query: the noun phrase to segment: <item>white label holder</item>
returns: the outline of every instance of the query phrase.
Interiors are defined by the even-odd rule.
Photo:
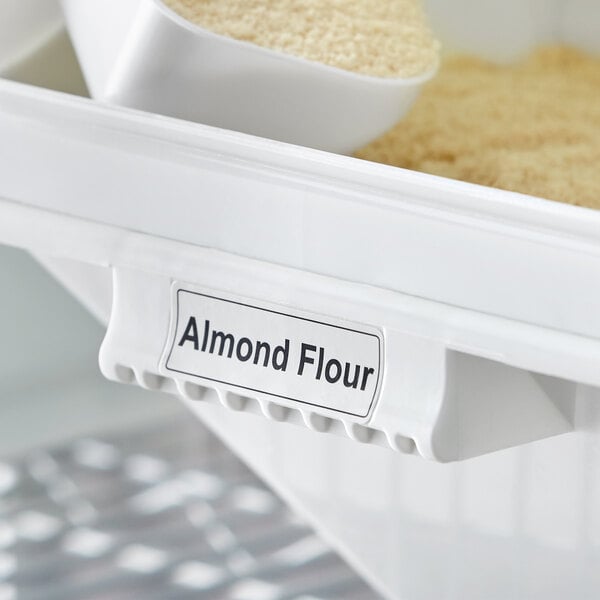
[[[600,373],[597,367],[600,343],[581,336],[392,291],[231,254],[0,200],[3,218],[0,224],[0,239],[9,244],[25,247],[37,254],[51,254],[53,271],[109,324],[100,352],[100,368],[109,379],[181,395],[187,402],[215,402],[231,409],[304,426],[322,433],[344,435],[360,442],[379,445],[443,462],[461,460],[573,430],[576,381],[600,386]],[[328,394],[324,403],[322,387],[299,386],[291,393],[278,394],[272,377],[255,386],[240,369],[226,369],[231,378],[213,377],[192,364],[192,369],[168,370],[166,353],[176,339],[174,290],[184,289],[246,304],[254,310],[268,309],[281,314],[280,332],[270,319],[259,322],[260,340],[290,338],[293,328],[283,316],[311,318],[320,333],[311,346],[327,348],[330,327],[344,327],[369,336],[382,351],[375,397],[366,414],[362,398],[351,411],[347,395]],[[336,334],[331,338],[341,359],[372,368],[375,349],[349,344]],[[102,298],[111,285],[105,277],[112,271],[112,306]],[[236,312],[240,324],[251,322]]]
[[[214,251],[165,241],[162,255],[154,239],[153,260],[145,259],[143,268],[113,267],[114,298],[109,326],[100,354],[101,369],[108,378],[123,382],[136,382],[146,388],[174,392],[191,401],[214,401],[230,409],[306,426],[318,432],[344,434],[356,441],[375,444],[445,462],[459,460],[572,430],[573,384],[503,363],[480,347],[470,354],[467,350],[482,333],[458,308],[441,315],[439,305],[391,292],[296,271]],[[446,339],[437,338],[449,316],[463,330],[461,336],[446,328]],[[511,336],[507,322],[496,324]],[[520,332],[524,344],[529,332]]]

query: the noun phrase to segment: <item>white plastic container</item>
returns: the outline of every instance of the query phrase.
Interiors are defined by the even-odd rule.
[[[102,368],[114,378],[176,393],[318,527],[385,596],[395,600],[466,599],[586,600],[596,598],[600,583],[599,421],[600,291],[600,213],[512,193],[461,183],[75,98],[0,81],[0,240],[53,258],[47,263],[101,318],[111,319],[101,354]],[[263,308],[274,308],[321,322],[378,332],[383,341],[383,381],[370,417],[363,419],[245,391],[229,383],[202,383],[197,376],[166,376],[163,358],[173,341],[174,285]],[[566,19],[587,29],[598,23],[595,4],[571,3],[590,17]],[[522,49],[553,38],[532,36]],[[513,28],[496,32],[509,46]],[[372,444],[391,445],[397,452],[375,448]],[[523,11],[534,10],[534,4],[519,3]],[[431,461],[404,453],[417,452]]]

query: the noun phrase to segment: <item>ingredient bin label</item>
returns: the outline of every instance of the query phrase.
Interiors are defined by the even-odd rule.
[[[381,332],[367,326],[311,315],[293,310],[236,298],[216,292],[193,291],[174,286],[171,331],[164,359],[164,370],[241,388],[239,394],[257,392],[282,400],[315,406],[361,418],[368,417],[379,392],[382,369],[383,344]]]

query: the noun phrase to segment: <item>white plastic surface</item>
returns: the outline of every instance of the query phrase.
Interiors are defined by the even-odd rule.
[[[432,20],[432,24],[446,49],[476,54],[490,60],[507,63],[523,58],[538,46],[545,44],[568,44],[592,53],[600,53],[600,4],[595,0],[451,0],[422,0]]]
[[[279,265],[433,300],[441,313],[450,305],[469,309],[479,318],[489,314],[541,327],[550,338],[557,331],[575,335],[577,339],[600,339],[600,286],[595,276],[600,265],[599,212],[416,173],[133,111],[0,81],[1,129],[0,160],[3,167],[0,196],[55,211]],[[551,364],[540,354],[533,370],[545,369],[580,380],[597,381],[594,363],[557,361]],[[475,353],[479,345],[475,339],[470,350]],[[574,351],[563,344],[566,353]]]
[[[280,53],[218,35],[192,24],[170,10],[159,0],[62,0],[62,6],[93,97],[113,103],[330,151],[349,153],[382,134],[403,116],[416,98],[421,86],[433,73],[406,79],[385,79],[356,74]]]
[[[1,0],[0,5],[0,73],[8,69],[46,43],[62,28],[63,22],[58,4],[55,0]]]
[[[209,403],[187,402],[188,406],[319,529],[326,538],[333,541],[351,564],[389,600],[596,600],[600,586],[600,392],[582,385],[577,393],[576,434],[556,437],[462,462],[438,464],[329,436],[317,436],[306,430],[284,424],[278,427],[249,415],[223,410]]]

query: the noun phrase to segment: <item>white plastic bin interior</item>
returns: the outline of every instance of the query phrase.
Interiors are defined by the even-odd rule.
[[[358,569],[391,598],[594,598],[599,583],[598,423],[597,356],[600,349],[599,288],[595,275],[600,264],[599,215],[592,211],[402,171],[75,99],[1,81],[0,154],[2,161],[0,238],[5,242],[57,257],[47,263],[102,319],[112,315],[103,360],[107,372],[116,366],[131,367],[142,386],[171,386],[157,367],[167,331],[151,328],[155,308],[169,311],[171,281],[175,280],[382,328],[386,343],[386,380],[378,406],[369,424],[347,421],[329,413],[296,411],[260,397],[256,404],[224,387],[195,401],[201,390],[180,384],[186,403],[340,547]],[[441,460],[459,459],[575,428],[573,433],[450,465],[441,465],[295,427],[221,409],[217,404],[257,410],[274,419],[298,420],[310,426],[410,450]],[[541,7],[577,7],[590,18],[570,19],[586,28],[599,23],[594,2],[533,3],[519,3],[530,17]],[[522,49],[560,36],[554,26],[530,29]],[[106,300],[111,268],[116,282],[113,310]],[[517,23],[541,23],[537,16]]]

